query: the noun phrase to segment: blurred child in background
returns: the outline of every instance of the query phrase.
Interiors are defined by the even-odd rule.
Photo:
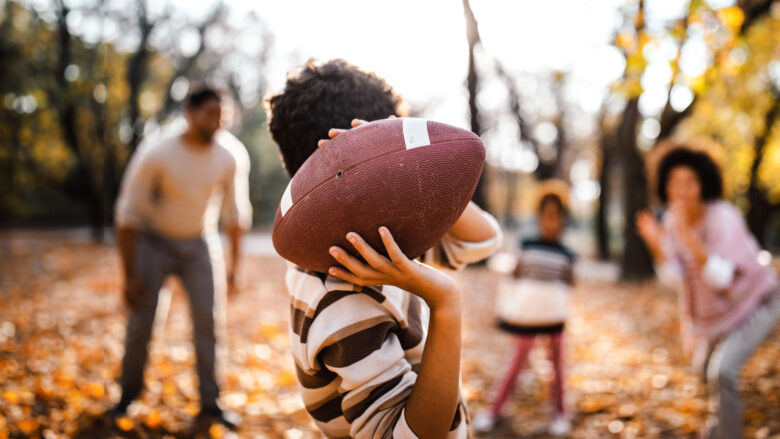
[[[519,373],[527,363],[529,354],[538,336],[547,336],[550,340],[550,357],[555,373],[552,389],[554,418],[549,427],[549,433],[555,435],[566,435],[570,430],[570,422],[564,407],[564,387],[562,345],[563,333],[573,281],[574,253],[560,243],[568,215],[568,191],[564,182],[549,181],[541,184],[537,201],[538,236],[521,241],[521,249],[511,281],[504,282],[498,292],[496,304],[498,327],[515,335],[515,351],[491,408],[475,416],[474,425],[477,431],[486,432],[492,430],[513,387]]]

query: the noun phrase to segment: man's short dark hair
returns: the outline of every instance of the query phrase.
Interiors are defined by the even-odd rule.
[[[290,176],[294,175],[300,167],[317,148],[318,139],[327,139],[327,134],[330,128],[350,128],[352,119],[356,118],[368,121],[382,119],[398,114],[401,103],[401,99],[383,79],[372,73],[365,72],[343,60],[333,60],[323,64],[310,60],[302,69],[289,75],[283,92],[267,99],[269,127],[274,140],[279,146],[285,168]]]
[[[206,86],[199,86],[192,89],[185,98],[184,105],[185,109],[193,109],[200,108],[205,103],[210,100],[215,100],[220,103],[222,99],[220,91],[212,87]]]
[[[720,169],[711,156],[705,152],[696,151],[684,146],[680,146],[671,150],[665,154],[658,165],[657,176],[657,194],[660,200],[665,204],[668,202],[667,186],[668,180],[672,170],[677,167],[682,166],[690,168],[697,174],[701,187],[701,197],[703,201],[710,201],[722,198],[723,194],[723,181]]]

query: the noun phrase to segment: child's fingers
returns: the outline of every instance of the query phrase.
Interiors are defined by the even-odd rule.
[[[356,118],[351,121],[351,125],[353,128],[361,125],[367,123],[365,120],[359,119]]]
[[[379,253],[358,234],[353,232],[347,233],[347,238],[353,246],[369,264],[373,268],[381,272],[387,272],[390,268],[390,261]]]
[[[317,144],[318,148],[321,147],[327,143],[329,141],[326,139],[320,139]]]
[[[361,278],[346,270],[342,268],[338,267],[331,267],[328,272],[329,274],[337,277],[345,281],[356,284],[362,286],[372,285],[376,285],[380,283],[379,281],[375,281]]]
[[[333,138],[346,131],[345,129],[331,128],[328,132],[328,134],[329,138]]]
[[[379,228],[380,235],[388,254],[391,260],[396,266],[401,267],[408,263],[409,260],[397,244],[391,234],[388,228],[383,226]]]
[[[334,246],[329,251],[332,256],[350,272],[362,278],[370,278],[375,277],[378,273],[370,267],[364,264],[349,254],[349,253],[342,249]]]

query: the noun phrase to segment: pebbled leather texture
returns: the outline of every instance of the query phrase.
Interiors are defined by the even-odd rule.
[[[277,207],[272,237],[275,249],[284,258],[302,267],[323,273],[337,262],[327,252],[335,244],[358,256],[345,236],[348,231],[357,232],[376,249],[385,253],[378,231],[379,226],[387,226],[408,258],[416,258],[440,240],[462,213],[472,196],[480,177],[485,158],[485,150],[480,138],[469,131],[433,121],[427,122],[430,145],[407,150],[403,137],[402,118],[377,121],[343,133],[318,150],[303,164],[291,182],[292,205],[284,216]]]

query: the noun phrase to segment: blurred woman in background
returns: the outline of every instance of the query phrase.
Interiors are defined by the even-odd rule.
[[[771,259],[750,233],[740,212],[730,203],[723,200],[723,181],[720,169],[708,154],[686,146],[675,146],[662,156],[657,169],[657,195],[667,209],[660,224],[649,212],[641,212],[636,219],[637,229],[653,256],[657,273],[661,281],[681,293],[683,340],[687,351],[693,354],[693,364],[705,378],[717,409],[706,425],[703,437],[715,439],[739,439],[743,437],[742,408],[736,383],[743,365],[774,328],[780,314],[780,299],[777,276],[770,264]]]

